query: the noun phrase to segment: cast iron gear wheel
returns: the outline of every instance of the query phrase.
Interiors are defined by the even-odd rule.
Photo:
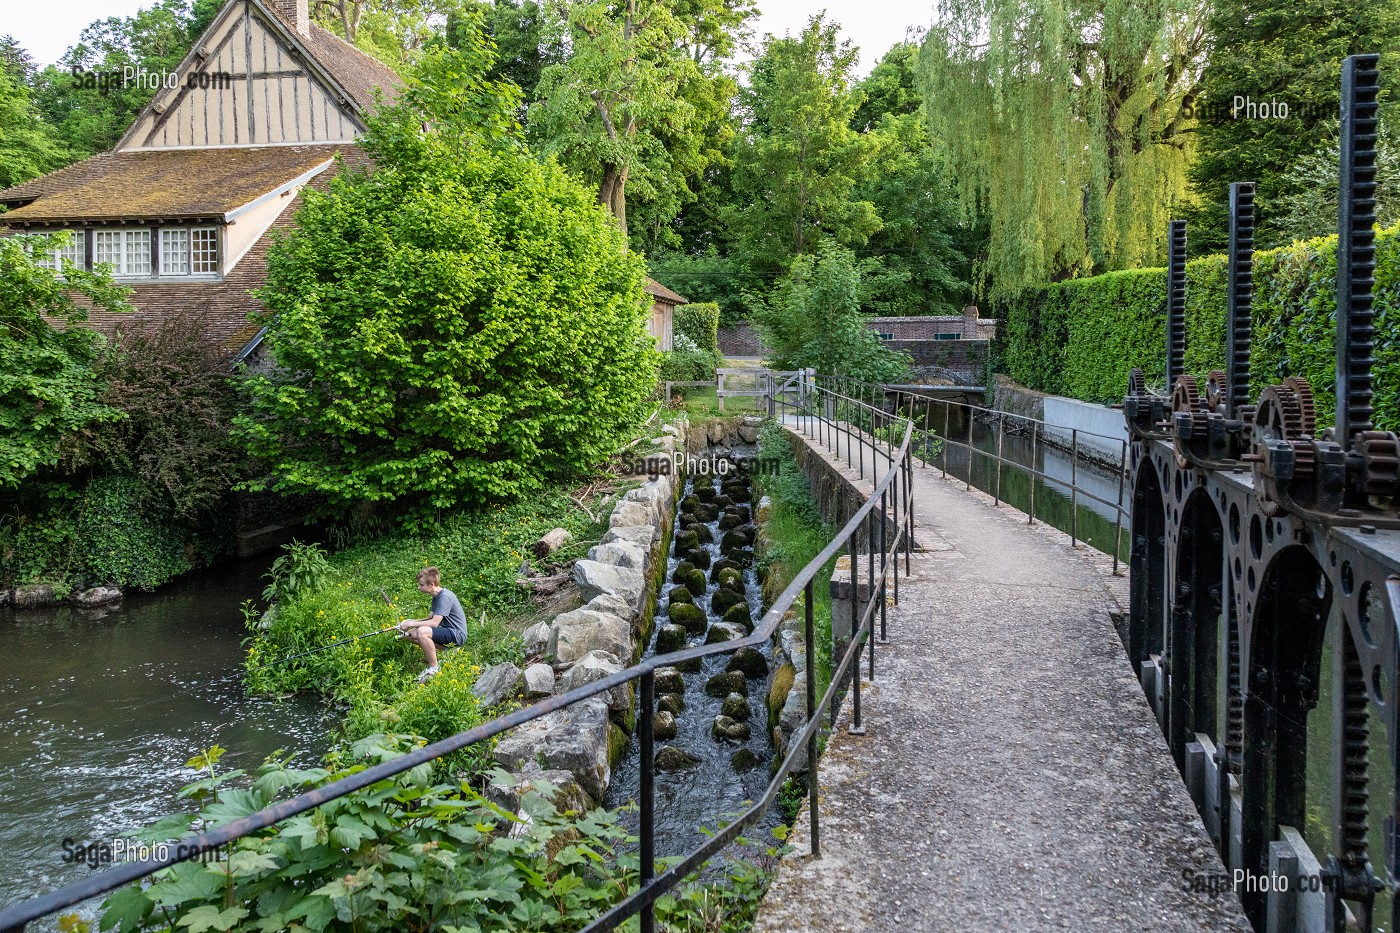
[[[1309,382],[1305,377],[1297,376],[1289,376],[1284,380],[1284,385],[1293,390],[1296,396],[1302,417],[1302,432],[1309,441],[1315,437],[1316,429],[1316,409],[1313,392]]]
[[[1394,433],[1382,431],[1363,431],[1358,436],[1358,447],[1363,459],[1364,468],[1364,490],[1367,496],[1376,499],[1392,499],[1400,490],[1400,441]]]
[[[1294,451],[1293,479],[1307,479],[1315,473],[1315,448],[1297,386],[1285,384],[1266,387],[1261,394],[1254,416],[1254,453],[1262,459],[1267,456],[1267,441],[1287,441]],[[1302,386],[1307,395],[1307,404],[1312,404],[1310,389],[1303,380]]]
[[[1126,394],[1129,396],[1142,396],[1147,394],[1147,391],[1144,371],[1140,368],[1133,368],[1130,372],[1128,379],[1127,390]]]
[[[1226,374],[1220,370],[1212,370],[1207,378],[1206,401],[1207,408],[1211,413],[1225,414],[1228,406],[1228,390]]]

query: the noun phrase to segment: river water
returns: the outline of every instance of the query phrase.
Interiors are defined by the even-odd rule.
[[[153,594],[129,596],[116,610],[84,612],[68,607],[21,611],[0,607],[0,716],[5,738],[0,747],[0,906],[12,904],[84,876],[91,868],[65,859],[64,839],[77,845],[110,840],[185,808],[177,790],[199,777],[183,763],[215,742],[229,750],[217,767],[254,769],[275,749],[297,752],[301,766],[317,764],[339,716],[316,698],[300,697],[284,700],[248,696],[241,683],[242,641],[246,634],[239,603],[261,593],[269,558],[232,563],[171,583]],[[95,904],[80,912],[91,917]]]

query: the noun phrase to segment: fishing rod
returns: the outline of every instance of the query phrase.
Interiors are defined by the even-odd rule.
[[[396,625],[349,637],[315,648],[258,665],[251,670],[261,670],[265,668],[279,665],[290,661],[362,639],[391,632],[400,631]],[[387,606],[393,609],[393,604],[381,586],[380,593]]]

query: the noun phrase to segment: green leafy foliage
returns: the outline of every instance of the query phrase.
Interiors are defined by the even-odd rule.
[[[1005,323],[1001,349],[1009,377],[1041,391],[1107,404],[1122,400],[1131,368],[1143,367],[1149,382],[1164,390],[1165,328],[1165,270],[1159,268],[1120,272],[1055,284],[1005,303],[998,314]],[[1306,376],[1316,393],[1319,425],[1329,424],[1335,411],[1335,324],[1336,238],[1329,236],[1255,254],[1251,376],[1253,393],[1290,375]],[[1400,227],[1378,233],[1375,284],[1376,307],[1375,422],[1384,429],[1400,429],[1400,319]],[[1217,254],[1187,263],[1186,369],[1201,377],[1225,364],[1226,257]]]
[[[778,284],[756,317],[766,343],[772,350],[771,364],[780,369],[815,368],[819,373],[852,376],[866,382],[897,382],[904,378],[911,364],[908,357],[883,347],[877,335],[867,329],[860,313],[861,273],[852,251],[829,241],[822,243],[816,255],[799,255],[794,259],[788,276]]]
[[[704,350],[677,350],[662,353],[662,357],[659,377],[660,381],[696,381],[711,380],[715,378],[716,360],[714,355]]]
[[[39,115],[33,104],[28,86],[7,69],[0,69],[0,189],[13,186],[59,167],[68,160],[56,133]]]
[[[501,809],[464,782],[434,783],[430,767],[418,767],[231,843],[212,860],[184,862],[158,872],[152,885],[122,888],[104,900],[101,927],[125,933],[178,928],[196,932],[227,929],[398,931],[578,930],[639,886],[639,861],[615,811],[560,811],[553,786],[541,781],[522,796],[520,814]],[[332,753],[325,768],[289,768],[290,756],[271,758],[244,782],[242,772],[217,773],[218,746],[187,763],[209,774],[181,792],[200,805],[197,813],[173,815],[141,833],[148,842],[172,840],[189,827],[204,832],[290,796],[320,787],[411,751],[421,740],[384,732],[357,741],[346,754]],[[687,884],[658,902],[659,928],[672,932],[744,929],[765,887],[776,849],[755,856],[738,855],[725,866],[722,885]]]
[[[655,384],[656,355],[646,327],[649,303],[642,289],[643,268],[591,194],[552,163],[540,163],[468,102],[501,99],[479,73],[483,58],[454,60],[454,93],[409,101],[372,125],[362,143],[377,161],[374,173],[340,172],[326,194],[309,193],[293,233],[273,248],[265,289],[267,342],[279,370],[247,381],[250,412],[236,421],[249,453],[265,462],[271,476],[262,484],[283,492],[319,492],[334,509],[364,502],[386,503],[420,521],[433,510],[524,495],[602,460]],[[422,126],[441,111],[448,116],[428,130]]]
[[[943,144],[964,215],[986,218],[989,234],[987,253],[979,262],[979,287],[996,299],[1068,275],[1121,269],[1159,260],[1159,235],[1174,208],[1187,197],[1186,171],[1194,146],[1189,115],[1209,4],[1186,0],[941,0],[936,24],[929,30],[919,57],[926,111],[933,136]]]
[[[674,314],[674,332],[677,337],[683,336],[694,344],[695,349],[708,352],[717,358],[719,354],[717,335],[720,313],[719,305],[712,302],[695,302],[676,307]]]
[[[57,465],[63,436],[95,423],[118,419],[121,412],[100,400],[104,387],[93,368],[102,340],[96,333],[74,326],[87,319],[87,309],[75,299],[107,311],[127,311],[125,293],[103,272],[86,272],[65,260],[62,273],[36,264],[33,253],[50,254],[63,242],[57,237],[18,236],[0,238],[0,489],[13,488],[40,469]],[[59,328],[50,325],[49,320],[60,322]]]
[[[1315,152],[1334,148],[1342,61],[1351,54],[1393,50],[1400,41],[1400,3],[1387,0],[1359,4],[1317,0],[1215,0],[1207,20],[1207,56],[1196,94],[1198,153],[1189,171],[1193,186],[1202,203],[1192,220],[1192,250],[1204,254],[1227,248],[1228,186],[1231,181],[1255,181],[1260,222],[1255,232],[1257,248],[1277,247],[1293,240],[1336,232],[1337,211],[1315,217],[1325,225],[1300,228],[1294,202],[1336,187],[1336,156],[1332,154],[1330,178],[1310,177],[1305,165]],[[1287,118],[1252,118],[1248,111],[1235,112],[1236,98],[1258,104],[1284,103],[1290,109]],[[1382,93],[1383,118],[1394,112],[1393,91]],[[1382,81],[1394,87],[1394,68],[1381,65]]]
[[[882,224],[873,204],[859,196],[856,187],[879,163],[878,137],[857,133],[850,125],[858,100],[851,84],[856,51],[838,36],[838,26],[817,14],[798,37],[768,37],[760,57],[752,64],[750,86],[740,94],[749,118],[747,132],[735,149],[733,179],[735,202],[723,217],[736,244],[735,252],[752,268],[772,273],[786,271],[795,256],[811,253],[825,237],[849,246],[863,245]]]
[[[529,592],[515,581],[532,543],[556,526],[571,531],[572,541],[557,553],[561,561],[582,555],[585,545],[600,538],[604,526],[591,522],[562,489],[553,489],[530,500],[469,514],[446,515],[417,533],[394,531],[328,556],[314,583],[298,588],[294,597],[279,600],[270,628],[251,641],[247,681],[253,690],[276,693],[318,689],[346,705],[346,731],[356,739],[383,729],[386,723],[436,741],[473,726],[487,718],[469,691],[480,671],[505,659],[520,664],[525,656],[514,622],[531,609]],[[421,649],[390,634],[363,639],[284,664],[274,663],[282,658],[427,614],[428,600],[416,587],[417,572],[427,565],[439,566],[443,585],[458,596],[468,620],[467,645],[440,651],[441,673],[423,686],[414,682],[423,665]]]
[[[295,540],[283,546],[284,553],[275,559],[269,571],[265,576],[270,581],[263,594],[265,601],[282,603],[294,600],[301,594],[313,591],[319,587],[331,569],[324,550],[315,543],[304,543]]]

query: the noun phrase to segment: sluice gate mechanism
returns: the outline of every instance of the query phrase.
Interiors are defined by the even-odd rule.
[[[1186,226],[1170,224],[1166,298],[1166,393],[1150,392],[1142,369],[1132,371],[1123,408],[1132,440],[1133,524],[1128,650],[1175,758],[1257,931],[1396,930],[1400,920],[1392,894],[1399,872],[1396,687],[1400,680],[1400,439],[1373,424],[1375,217],[1378,56],[1347,58],[1342,75],[1339,235],[1337,244],[1335,425],[1321,432],[1313,385],[1294,374],[1251,394],[1254,185],[1236,182],[1230,190],[1225,369],[1212,371],[1203,382],[1186,371]]]

